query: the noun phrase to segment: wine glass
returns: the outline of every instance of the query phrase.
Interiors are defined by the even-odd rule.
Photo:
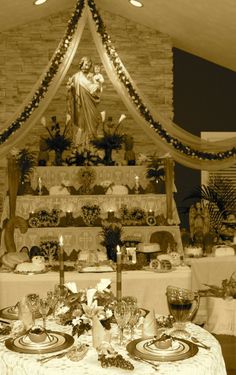
[[[119,344],[122,345],[123,345],[124,337],[123,333],[125,326],[128,324],[131,314],[129,305],[124,301],[122,299],[121,301],[117,301],[114,307],[114,316],[116,320],[119,330]]]
[[[51,310],[52,316],[51,320],[52,318],[54,321],[55,317],[55,310],[57,303],[59,299],[59,298],[55,292],[51,290],[47,292],[47,297],[49,304],[49,310]]]
[[[174,326],[174,330],[172,333],[177,336],[188,337],[189,333],[186,330],[186,322],[191,321],[199,308],[200,298],[199,294],[190,290],[178,287],[172,286],[168,286],[166,292],[168,305],[170,313],[174,318],[175,321]]]
[[[27,295],[27,300],[29,303],[31,308],[32,314],[33,325],[34,323],[35,325],[35,320],[37,312],[39,312],[39,295],[35,293],[32,293]]]
[[[130,340],[132,341],[134,337],[135,326],[136,326],[139,320],[141,313],[140,308],[136,305],[132,304],[134,305],[130,305],[130,320],[129,318],[128,324],[130,331]]]
[[[43,321],[43,328],[46,329],[46,317],[49,311],[50,307],[50,303],[48,298],[40,298],[39,301],[39,312],[41,313]]]

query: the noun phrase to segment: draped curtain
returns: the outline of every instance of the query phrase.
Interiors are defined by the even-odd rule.
[[[222,169],[231,166],[236,162],[235,153],[230,157],[223,158],[219,160],[214,160],[202,159],[193,155],[188,155],[173,147],[173,143],[167,143],[150,125],[140,113],[135,105],[132,101],[125,87],[119,78],[112,62],[106,51],[103,41],[97,30],[97,26],[92,15],[92,12],[88,5],[86,0],[85,6],[76,27],[76,30],[62,62],[49,87],[46,94],[37,107],[30,116],[19,129],[14,132],[4,143],[0,145],[0,156],[6,155],[13,146],[21,141],[25,134],[29,132],[42,115],[52,99],[65,76],[69,68],[78,47],[84,28],[86,21],[88,21],[93,38],[95,44],[107,74],[117,92],[135,121],[160,149],[170,154],[174,160],[190,168],[205,170],[213,170]],[[175,124],[168,118],[158,112],[158,108],[154,107],[139,91],[125,67],[123,66],[124,71],[135,89],[139,94],[143,101],[155,120],[159,122],[163,128],[167,131],[170,136],[176,138],[189,147],[196,150],[213,153],[218,153],[234,149],[235,152],[236,137],[221,141],[214,142],[206,141],[185,131]],[[14,120],[20,114],[27,104],[40,83],[45,73],[52,65],[53,57],[31,92],[14,115],[12,119],[5,124],[5,128],[9,127]]]

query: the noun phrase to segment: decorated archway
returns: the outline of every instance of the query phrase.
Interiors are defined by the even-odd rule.
[[[236,138],[217,142],[204,141],[180,128],[169,119],[160,114],[158,110],[140,93],[121,60],[106,30],[105,25],[93,0],[78,0],[73,13],[68,23],[66,32],[48,65],[26,99],[21,105],[10,120],[6,122],[0,136],[0,156],[6,155],[13,146],[20,142],[40,118],[51,101],[64,78],[69,68],[79,44],[86,22],[88,23],[101,60],[108,76],[123,102],[135,121],[160,149],[170,154],[174,160],[185,166],[196,169],[213,170],[225,168],[235,163],[236,147]]]

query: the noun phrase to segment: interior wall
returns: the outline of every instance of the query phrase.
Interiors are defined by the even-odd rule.
[[[174,80],[173,93],[174,115],[174,122],[181,126],[181,127],[195,135],[200,136],[201,131],[236,131],[236,73],[178,49],[173,48],[173,74]],[[182,227],[188,227],[188,215],[186,211],[192,201],[183,201],[194,188],[201,183],[200,176],[200,171],[190,169],[176,163],[175,170],[175,178],[177,189],[176,199],[181,221]]]
[[[71,14],[63,12],[17,28],[0,33],[0,51],[1,55],[0,76],[1,83],[0,94],[0,125],[9,118],[31,89],[50,59],[64,33]],[[114,45],[130,75],[139,88],[150,101],[169,117],[173,119],[173,66],[172,45],[169,36],[130,21],[125,18],[105,12],[101,12],[109,34]],[[103,69],[103,73],[105,80],[101,101],[99,107],[101,111],[105,110],[108,116],[112,116],[116,122],[124,112],[128,117],[124,123],[124,132],[134,135],[135,147],[136,152],[149,153],[156,151],[156,146],[152,141],[134,122],[117,94]],[[57,93],[49,105],[45,114],[47,121],[50,122],[51,116],[56,116],[60,124],[64,124],[66,117],[66,83],[69,77],[77,71],[80,58],[87,55],[95,62],[99,62],[100,60],[87,24],[81,42],[73,61],[65,78]],[[38,145],[39,136],[43,131],[40,121],[25,139],[25,144]]]

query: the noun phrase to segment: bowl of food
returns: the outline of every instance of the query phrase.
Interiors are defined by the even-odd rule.
[[[47,333],[45,329],[41,326],[33,326],[30,330],[28,334],[29,339],[33,342],[38,343],[40,343],[45,341],[47,337]]]

